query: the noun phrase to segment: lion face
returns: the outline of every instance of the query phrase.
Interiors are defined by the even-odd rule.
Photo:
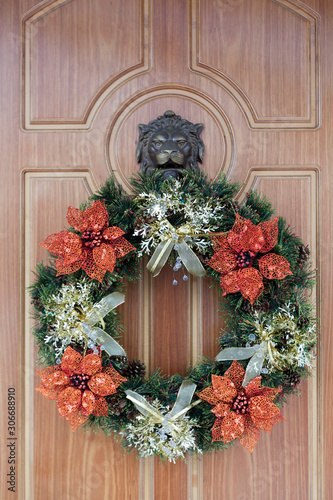
[[[178,177],[181,172],[187,165],[192,155],[192,149],[191,144],[188,140],[187,136],[179,129],[171,127],[167,127],[167,129],[153,133],[148,143],[148,153],[153,163],[158,167],[162,169],[165,177]]]
[[[194,171],[198,171],[198,161],[202,162],[203,151],[204,147],[199,135],[203,127],[202,124],[193,124],[183,119],[172,111],[166,111],[164,115],[146,125],[139,125],[140,135],[137,151],[137,159],[141,164],[140,170],[145,174],[150,175],[157,169],[163,172],[164,178],[172,177],[176,178],[181,177],[183,170]]]

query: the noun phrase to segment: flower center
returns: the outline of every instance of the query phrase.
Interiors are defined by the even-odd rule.
[[[90,230],[85,230],[81,235],[82,243],[83,241],[83,246],[88,247],[92,249],[92,248],[100,246],[103,241],[107,239],[103,235],[102,231],[97,231],[97,232]]]
[[[88,382],[90,378],[88,375],[84,374],[75,374],[70,377],[70,383],[72,387],[75,387],[83,391],[87,390],[88,388]]]
[[[245,394],[245,392],[239,392],[234,400],[232,405],[232,409],[238,414],[244,415],[244,414],[248,413],[248,410],[249,400]]]
[[[256,253],[254,252],[246,251],[242,251],[237,255],[236,259],[238,267],[243,268],[249,267],[252,265],[254,257],[256,256]]]

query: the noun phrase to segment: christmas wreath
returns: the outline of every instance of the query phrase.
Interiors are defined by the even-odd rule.
[[[112,178],[79,209],[69,207],[67,215],[69,229],[49,236],[41,244],[54,256],[50,264],[37,266],[36,279],[30,290],[36,318],[34,332],[39,350],[38,361],[47,366],[37,372],[42,380],[38,391],[48,399],[56,400],[60,416],[64,416],[74,431],[80,426],[102,430],[108,435],[116,432],[126,449],[136,448],[141,457],[156,455],[173,462],[187,454],[225,448],[236,439],[252,453],[262,430],[270,432],[273,425],[284,419],[280,409],[287,395],[296,392],[299,381],[310,374],[316,335],[309,292],[315,281],[309,262],[309,251],[281,217],[272,218],[273,211],[268,198],[253,191],[247,194],[246,202],[239,205],[234,198],[239,186],[226,180],[224,175],[210,182],[202,171],[195,173],[185,173],[181,179],[165,179],[158,172],[153,176],[138,175],[132,179],[133,194],[128,196]],[[174,269],[172,286],[177,284],[179,269],[183,270],[182,280],[188,281],[188,275],[205,276],[218,288],[226,325],[219,337],[220,352],[214,360],[204,358],[189,370],[186,379],[178,375],[162,375],[159,369],[146,379],[145,366],[140,360],[129,360],[118,341],[122,331],[116,308],[125,300],[123,283],[138,280],[141,258],[148,255],[147,269],[156,276],[168,261]]]

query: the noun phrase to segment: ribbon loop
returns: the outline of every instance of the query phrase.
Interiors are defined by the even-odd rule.
[[[131,400],[138,410],[145,416],[150,418],[154,418],[155,422],[161,424],[164,419],[164,415],[157,410],[151,405],[147,401],[145,398],[136,392],[131,390],[126,390],[125,392],[128,399]]]
[[[183,381],[178,393],[177,399],[171,411],[166,414],[162,413],[151,405],[147,401],[143,396],[134,391],[130,390],[125,391],[128,399],[131,400],[138,410],[146,417],[153,419],[153,422],[161,425],[168,422],[170,424],[174,425],[175,420],[186,413],[190,409],[201,402],[201,399],[191,404],[191,401],[197,385],[188,379]]]
[[[235,360],[242,360],[247,359],[253,356],[258,349],[259,345],[255,345],[257,346],[248,347],[244,348],[240,347],[231,348],[227,348],[223,350],[217,355],[215,359],[216,361]]]
[[[176,401],[172,409],[169,413],[172,415],[172,419],[176,419],[183,410],[190,405],[192,398],[196,388],[196,384],[194,384],[191,380],[187,379],[182,382],[182,383],[180,388],[178,394]]]
[[[92,309],[88,312],[85,318],[85,322],[91,326],[95,325],[96,323],[100,321],[101,317],[104,318],[109,312],[117,307],[125,301],[125,295],[121,293],[117,292],[113,292],[94,305]]]
[[[120,344],[113,339],[108,333],[101,329],[94,326],[96,323],[101,322],[104,329],[105,325],[103,319],[106,315],[125,301],[125,295],[118,292],[113,292],[94,305],[83,318],[81,325],[84,335],[89,338],[93,338],[103,345],[106,352],[111,356],[128,356]]]
[[[84,334],[90,337],[92,333],[96,339],[104,348],[107,353],[111,356],[122,356],[127,357],[126,353],[122,346],[112,337],[108,333],[101,329],[97,327],[91,328],[87,323],[83,322],[82,327]]]
[[[242,385],[245,388],[251,380],[260,375],[267,352],[267,342],[262,342],[259,349],[256,352],[251,358],[247,366],[245,373],[244,379]]]
[[[191,232],[191,229],[187,223],[176,229],[167,221],[168,230],[166,235],[166,239],[159,243],[147,265],[147,269],[152,273],[154,277],[158,275],[166,263],[173,249],[176,250],[188,272],[196,276],[203,277],[205,274],[205,270],[200,261],[196,255],[185,241],[197,235]]]
[[[266,355],[267,355],[268,349],[267,342],[265,341],[260,344],[257,344],[251,347],[242,348],[242,347],[231,348],[227,348],[221,351],[216,357],[216,361],[235,360],[242,360],[246,359],[251,358],[247,366],[245,373],[244,379],[242,385],[245,388],[252,379],[260,375]]]

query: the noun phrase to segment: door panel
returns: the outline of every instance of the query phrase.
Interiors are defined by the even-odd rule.
[[[29,500],[51,499],[198,500],[255,500],[263,496],[268,500],[328,498],[332,489],[332,441],[333,375],[330,361],[331,339],[332,228],[329,218],[333,196],[331,168],[333,125],[332,79],[333,6],[329,0],[184,0],[112,0],[19,0],[0,3],[1,108],[2,198],[7,218],[2,231],[3,244],[1,301],[4,345],[0,355],[2,370],[1,401],[6,401],[8,388],[15,387],[17,400],[16,497]],[[223,171],[230,179],[242,182],[239,203],[252,186],[268,195],[278,215],[284,215],[297,234],[310,246],[314,267],[319,269],[317,290],[313,297],[322,323],[315,376],[301,385],[302,397],[290,399],[282,411],[287,420],[274,428],[271,435],[263,433],[252,456],[237,443],[228,452],[190,458],[187,463],[161,464],[158,459],[137,460],[136,454],[125,455],[117,442],[102,436],[73,431],[58,415],[57,408],[34,391],[39,379],[35,373],[36,351],[30,329],[32,325],[30,300],[24,289],[33,281],[32,271],[36,262],[47,259],[47,252],[37,243],[63,228],[68,205],[78,206],[112,174],[130,192],[129,177],[138,171],[135,154],[139,123],[147,123],[169,109],[194,123],[204,122],[202,137],[205,144],[204,169],[211,179]],[[142,282],[128,286],[125,304],[121,307],[125,328],[123,344],[130,357],[144,360],[150,373],[158,366],[166,373],[186,373],[186,364],[194,364],[200,356],[215,356],[218,350],[216,340],[224,321],[217,309],[217,291],[209,288],[206,280],[193,277],[173,288],[171,269],[166,268],[154,280],[142,266]],[[6,412],[0,412],[1,442],[5,450],[8,438]],[[0,460],[1,479],[6,477],[8,466],[6,453]],[[4,480],[0,483],[1,498],[12,498]]]

